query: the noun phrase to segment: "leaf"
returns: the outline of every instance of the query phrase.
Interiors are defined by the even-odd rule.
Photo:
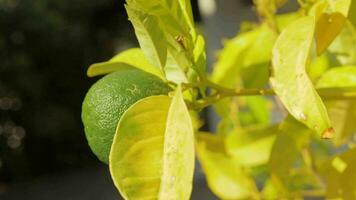
[[[356,100],[329,100],[326,105],[328,110],[331,121],[336,133],[333,139],[334,143],[339,146],[345,143],[356,130],[356,125],[354,122],[356,119]],[[316,87],[322,88],[343,87],[356,87],[356,66],[342,66],[344,67],[339,67],[328,70],[319,80]]]
[[[312,61],[307,69],[308,75],[313,82],[317,81],[322,75],[330,66],[330,62],[327,55],[325,54],[324,54],[320,56],[316,56]]]
[[[268,77],[268,64],[271,58],[272,47],[275,39],[273,32],[269,29],[267,25],[262,25],[254,30],[240,34],[231,40],[225,42],[224,48],[219,55],[218,61],[214,66],[213,72],[211,77],[212,81],[222,86],[230,88],[254,87],[263,86],[267,83]],[[217,103],[214,107],[220,116],[224,117],[229,115],[231,98],[227,98]],[[251,96],[250,100],[256,98]],[[261,104],[264,99],[261,101],[258,100]]]
[[[324,52],[336,37],[341,31],[347,18],[349,9],[352,0],[328,0],[329,5],[327,8],[320,6],[320,8],[325,8],[324,12],[316,15],[316,40],[317,54],[320,55]]]
[[[292,115],[298,120],[314,130],[324,138],[332,138],[333,132],[325,106],[316,91],[306,72],[306,66],[308,59],[309,53],[313,39],[314,27],[314,21],[313,17],[303,17],[294,22],[284,30],[276,41],[273,51],[273,75],[270,80],[275,92],[291,115]]]
[[[186,0],[178,0],[174,1],[168,0],[158,0],[154,1],[138,0],[126,0],[128,4],[132,5],[136,7],[146,13],[157,16],[163,23],[161,24],[168,32],[172,34],[183,33],[183,36],[188,37],[189,33],[193,34],[192,35],[192,40],[195,40],[195,30],[190,1]]]
[[[125,7],[130,20],[133,25],[135,30],[136,36],[145,55],[152,65],[159,66],[162,70],[166,64],[167,54],[167,43],[164,38],[165,33],[159,28],[157,26],[160,20],[155,16],[144,13],[138,10],[134,7],[129,4],[128,3]]]
[[[108,61],[99,63],[92,64],[89,68],[87,72],[88,76],[91,77],[105,74],[120,70],[122,70],[134,67],[142,70],[157,76],[161,78],[162,79],[164,79],[163,75],[160,69],[151,65],[147,60],[144,55],[141,49],[137,48],[133,48],[124,51],[118,54]]]
[[[240,76],[240,70],[243,68],[248,67],[259,64],[268,62],[270,60],[273,44],[275,39],[273,34],[266,24],[252,31],[240,34],[234,38],[230,40],[225,42],[224,49],[220,52],[218,60],[214,67],[212,75],[212,80],[217,83],[225,87],[234,88],[239,85],[239,79],[235,78]]]
[[[356,63],[356,30],[355,26],[350,23],[351,22],[346,22],[347,26],[344,27],[342,31],[329,48],[330,52],[336,55],[337,60],[339,61],[341,65],[355,65]]]
[[[162,200],[171,199],[177,199],[188,200],[191,192],[194,167],[194,145],[193,130],[188,110],[185,105],[180,91],[178,90],[172,100],[166,96],[154,96],[143,99],[137,102],[126,111],[119,122],[110,155],[110,171],[115,185],[125,199],[158,199]]]
[[[177,1],[165,0],[150,1],[142,0],[127,0],[127,4],[138,10],[147,17],[145,21],[155,21],[154,26],[147,26],[147,32],[156,32],[156,30],[160,30],[160,38],[155,38],[151,37],[153,42],[158,39],[161,43],[165,44],[160,46],[165,48],[161,50],[165,53],[164,57],[165,59],[162,67],[164,69],[167,79],[178,84],[182,83],[195,82],[197,78],[197,69],[191,69],[195,67],[193,50],[194,51],[197,38],[196,32],[192,15],[190,1],[186,0],[175,0]]]
[[[346,20],[345,16],[339,13],[327,14],[329,13],[322,13],[316,24],[316,40],[317,54],[320,55],[324,52],[336,37],[341,31],[343,27]]]
[[[189,70],[192,66],[192,62],[187,58],[186,51],[185,53],[181,46],[174,46],[174,42],[175,44],[177,42],[172,40],[168,48],[167,62],[165,67],[164,69],[168,80],[169,80],[178,84],[181,83],[185,83],[189,82],[187,76],[185,72],[189,71]]]
[[[356,199],[356,187],[355,182],[356,176],[355,172],[356,166],[356,148],[352,148],[354,149],[349,149],[345,152],[339,155],[334,156],[325,162],[320,166],[320,172],[326,183],[326,197],[329,199]]]
[[[276,15],[275,19],[277,24],[278,30],[283,30],[291,23],[296,20],[300,17],[300,13],[298,12],[290,12],[292,13],[288,13],[280,14]]]
[[[276,13],[277,9],[283,6],[289,0],[254,0],[254,4],[256,5],[257,9],[257,11],[261,16],[269,18],[267,17],[269,17]]]
[[[269,162],[269,167],[271,174],[272,180],[279,190],[285,192],[290,190],[294,180],[291,179],[292,168],[294,167],[302,149],[308,144],[310,134],[310,130],[292,117],[289,116],[281,123],[278,131],[276,140],[273,146]]]
[[[351,1],[351,3],[349,15],[349,19],[353,25],[354,26],[356,26],[356,14],[355,9],[356,11],[356,1],[352,0],[354,1]]]
[[[166,126],[164,147],[163,162],[164,161],[159,199],[163,200],[168,199],[183,199],[181,200],[189,199],[192,188],[192,181],[193,177],[195,156],[194,153],[194,132],[192,122],[190,118],[189,112],[184,102],[180,87],[179,86],[174,97],[173,97],[171,105],[169,109]]]
[[[253,197],[252,195],[256,192],[253,181],[243,170],[238,162],[230,157],[228,157],[224,151],[224,145],[222,140],[217,136],[211,135],[213,134],[199,133],[197,140],[197,154],[199,161],[206,176],[207,182],[209,187],[215,195],[222,199],[248,199]]]
[[[195,67],[197,72],[202,75],[206,73],[206,58],[205,43],[204,39],[202,35],[198,35],[194,50],[193,52],[194,56],[194,61],[196,66]]]
[[[240,163],[245,166],[255,166],[265,164],[268,162],[272,147],[275,140],[278,129],[278,126],[274,125],[268,127],[262,126],[264,127],[255,127],[242,130],[236,130],[229,134],[225,141],[227,153],[232,156]]]

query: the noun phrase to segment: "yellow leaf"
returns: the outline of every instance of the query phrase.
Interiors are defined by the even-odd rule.
[[[224,150],[224,145],[222,140],[218,136],[211,134],[198,134],[197,151],[197,155],[200,163],[206,176],[208,185],[212,192],[220,198],[223,199],[257,199],[253,198],[256,191],[255,191],[252,180],[243,170],[240,165],[238,161],[233,159],[227,155]]]
[[[122,196],[128,200],[137,199],[178,200],[189,200],[192,188],[192,181],[194,169],[194,132],[190,116],[183,99],[179,88],[172,100],[167,96],[154,96],[143,99],[136,103],[127,110],[120,120],[115,135],[110,154],[110,171],[115,185],[119,190]]]

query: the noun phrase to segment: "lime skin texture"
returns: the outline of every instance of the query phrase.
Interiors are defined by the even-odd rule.
[[[82,119],[87,140],[91,149],[98,158],[104,163],[108,164],[110,150],[118,122],[125,111],[132,105],[139,100],[154,95],[167,95],[171,90],[171,88],[159,78],[146,72],[135,69],[130,69],[111,73],[102,78],[91,87],[87,93],[82,106]]]

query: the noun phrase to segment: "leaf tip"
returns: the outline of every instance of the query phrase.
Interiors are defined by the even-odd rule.
[[[327,128],[324,132],[323,132],[321,136],[323,140],[324,139],[332,139],[334,137],[335,131],[332,127]]]

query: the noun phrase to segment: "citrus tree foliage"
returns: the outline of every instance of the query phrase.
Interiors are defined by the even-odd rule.
[[[307,197],[324,197],[332,199],[356,199],[356,57],[355,0],[299,0],[299,9],[289,13],[279,14],[278,9],[284,6],[287,0],[254,0],[256,13],[260,20],[256,22],[251,22],[233,38],[226,40],[211,73],[206,72],[205,38],[196,30],[189,0],[126,0],[126,10],[135,31],[140,47],[122,52],[107,62],[93,64],[88,71],[89,77],[134,67],[157,76],[171,86],[173,90],[168,96],[154,96],[142,99],[130,107],[119,121],[110,154],[110,169],[115,185],[125,199],[139,199],[182,200],[189,199],[192,188],[195,154],[204,172],[209,187],[220,199],[301,199]],[[208,106],[212,106],[220,118],[216,133],[200,132],[202,120],[197,117],[199,112]]]

